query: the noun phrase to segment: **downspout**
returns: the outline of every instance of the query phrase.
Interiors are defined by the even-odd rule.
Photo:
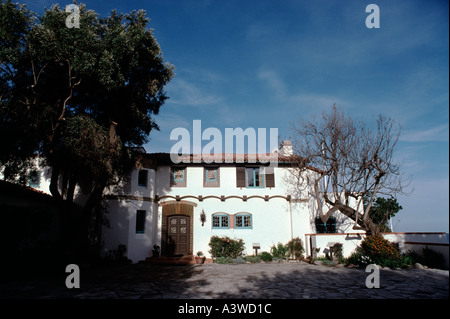
[[[293,238],[293,229],[292,214],[291,204],[291,200],[289,200],[289,210],[290,226],[290,235],[292,241]]]

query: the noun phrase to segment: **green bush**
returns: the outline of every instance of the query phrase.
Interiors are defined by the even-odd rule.
[[[342,262],[344,261],[343,252],[343,244],[341,243],[335,243],[333,246],[333,253],[334,257],[335,257],[340,261],[338,262]]]
[[[286,245],[288,256],[292,257],[296,259],[300,259],[303,258],[303,255],[305,251],[302,240],[298,237],[291,239]]]
[[[244,258],[247,262],[254,263],[259,263],[261,261],[261,257],[259,256],[247,256]]]
[[[283,243],[278,243],[278,244],[276,247],[274,244],[271,248],[271,252],[272,256],[276,258],[283,259],[287,258],[288,247],[282,244]]]
[[[267,252],[262,252],[260,255],[261,260],[263,260],[265,262],[271,262],[273,258],[271,254]]]
[[[410,251],[405,255],[405,259],[409,262],[409,265],[413,265],[415,263],[419,263],[425,266],[432,268],[445,269],[445,260],[444,255],[440,253],[433,250],[427,247],[423,248],[421,253],[416,252],[414,251]]]
[[[232,263],[235,264],[244,264],[246,263],[245,259],[240,256],[236,257],[238,258],[232,259]]]
[[[244,249],[244,243],[242,239],[232,239],[226,236],[221,237],[217,236],[211,236],[209,244],[210,248],[209,252],[213,258],[224,257],[236,258],[237,256],[241,255]]]
[[[442,253],[440,253],[426,247],[427,248],[423,248],[422,252],[423,260],[423,264],[431,268],[435,268],[444,269],[445,267],[445,259]]]
[[[232,259],[233,258],[227,257],[218,257],[214,259],[214,263],[223,264],[231,264],[233,262]]]
[[[364,256],[368,257],[372,263],[375,263],[384,267],[386,266],[391,267],[396,263],[400,261],[401,257],[397,249],[387,240],[380,235],[376,235],[374,236],[369,236],[364,239],[361,244]]]
[[[444,256],[440,253],[432,250],[427,247],[423,249],[421,253],[410,251],[405,254],[400,254],[397,247],[380,236],[369,236],[361,244],[349,257],[345,259],[345,264],[365,265],[374,263],[383,267],[400,268],[404,268],[411,267],[415,262],[433,268],[445,269],[445,261]]]

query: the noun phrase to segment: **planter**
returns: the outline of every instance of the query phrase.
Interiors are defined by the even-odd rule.
[[[196,255],[195,259],[195,263],[198,264],[203,264],[205,261],[206,257],[197,257]]]
[[[156,258],[160,256],[160,246],[156,245],[153,246],[152,255],[155,259]]]

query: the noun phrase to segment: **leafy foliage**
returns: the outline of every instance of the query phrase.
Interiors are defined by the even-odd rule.
[[[210,248],[209,252],[213,258],[224,257],[236,258],[241,255],[244,249],[244,243],[242,239],[232,239],[227,236],[220,237],[218,236],[211,236],[209,244]]]
[[[23,161],[32,158],[36,152],[44,157],[50,166],[58,166],[58,173],[72,175],[98,176],[99,167],[108,162],[112,167],[100,171],[107,174],[108,182],[124,165],[130,167],[131,158],[119,150],[125,147],[140,146],[147,142],[150,131],[158,128],[151,115],[157,114],[167,97],[163,89],[173,75],[173,67],[164,63],[161,51],[150,30],[145,27],[149,21],[144,11],[134,11],[128,14],[120,14],[114,11],[109,18],[99,18],[96,13],[80,5],[80,28],[70,29],[64,26],[67,14],[55,5],[39,19],[31,12],[8,1],[2,1],[0,8],[2,43],[0,54],[1,107],[0,118],[1,145],[4,152],[0,160],[4,164],[19,157]],[[74,165],[64,165],[69,155],[78,154],[82,150],[89,150],[90,164],[78,169],[78,165],[84,165],[85,156],[73,157],[71,161]],[[112,141],[107,137],[112,123],[116,123],[115,132],[118,141]],[[9,179],[22,172],[11,169],[5,177]],[[73,132],[78,124],[82,124],[83,131]],[[111,158],[120,159],[115,162]]]
[[[388,225],[389,218],[391,218],[403,208],[397,201],[397,199],[392,197],[390,198],[377,197],[374,201],[370,209],[369,215],[373,222],[379,226],[381,232],[389,232],[391,231]],[[364,200],[365,204],[364,207],[366,209],[367,203],[370,199],[368,195]]]
[[[335,243],[333,246],[333,254],[339,261],[340,262],[344,261],[343,252],[343,244],[341,243]]]
[[[214,262],[220,264],[232,264],[233,262],[232,258],[230,257],[219,257],[215,258]]]
[[[292,257],[296,259],[300,259],[302,258],[305,251],[302,240],[298,237],[292,239],[286,244],[288,255],[288,256]]]
[[[273,257],[283,259],[287,258],[287,254],[288,250],[287,246],[283,245],[282,243],[278,243],[276,247],[274,244],[271,248],[271,251],[270,251]]]
[[[380,235],[374,235],[372,236],[368,236],[364,239],[359,247],[347,258],[346,263],[349,264],[370,264],[374,263],[379,265],[383,267],[396,267],[405,266],[407,261],[399,252],[395,245],[385,239]]]
[[[271,262],[273,259],[272,255],[268,252],[261,252],[259,256],[260,256],[261,260],[265,262]]]
[[[445,258],[443,254],[435,251],[427,247],[424,247],[420,253],[418,253],[413,251],[409,251],[407,255],[411,258],[411,264],[416,263],[416,262],[427,266],[432,268],[445,269]]]
[[[173,67],[165,62],[160,48],[151,30],[146,27],[149,21],[144,10],[124,14],[113,11],[109,17],[100,17],[80,3],[80,28],[66,28],[65,21],[69,14],[56,5],[39,17],[25,8],[8,0],[0,0],[0,148],[0,162],[6,180],[24,182],[33,171],[36,155],[52,168],[50,190],[54,198],[60,201],[73,202],[75,185],[88,195],[83,214],[85,226],[91,224],[94,217],[93,210],[100,202],[104,188],[117,182],[129,172],[135,163],[131,149],[147,142],[151,130],[159,128],[154,119],[167,98],[164,88],[173,76]]]
[[[369,257],[373,262],[377,263],[384,259],[396,260],[400,260],[400,255],[397,249],[387,240],[380,235],[375,235],[373,236],[368,236],[362,241],[361,246],[365,255]]]
[[[245,261],[252,263],[257,263],[261,262],[261,257],[259,256],[255,256],[251,255],[253,256],[247,256],[243,259],[245,259]]]

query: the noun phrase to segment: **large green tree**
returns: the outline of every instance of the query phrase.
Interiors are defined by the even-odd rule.
[[[50,190],[53,197],[61,203],[63,218],[67,219],[77,186],[88,196],[81,213],[85,232],[95,216],[94,209],[101,201],[103,192],[106,187],[117,182],[128,173],[134,163],[132,148],[145,144],[152,129],[159,129],[154,119],[167,98],[164,87],[174,75],[173,66],[165,62],[160,48],[148,26],[149,20],[143,10],[123,14],[112,11],[110,16],[102,18],[83,4],[79,5],[79,28],[69,28],[65,22],[70,13],[56,5],[40,16],[8,0],[0,0],[0,149],[0,163],[3,167],[4,179],[26,182],[37,157],[46,165],[52,168]]]
[[[402,209],[402,206],[398,203],[396,198],[392,197],[385,198],[383,197],[377,197],[374,201],[370,209],[369,215],[373,222],[379,226],[381,232],[391,232],[389,225],[389,220]],[[371,196],[367,196],[364,200],[364,208],[367,208],[367,205],[370,200]]]

